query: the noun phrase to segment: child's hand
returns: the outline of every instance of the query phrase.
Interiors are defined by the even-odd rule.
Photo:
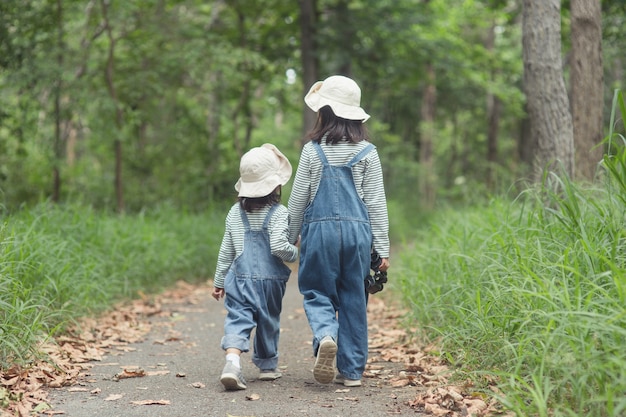
[[[386,272],[390,266],[388,258],[382,258],[381,261],[381,265],[379,266],[379,270],[382,272]]]
[[[225,292],[223,288],[218,288],[214,287],[213,289],[212,296],[218,301],[225,296]]]

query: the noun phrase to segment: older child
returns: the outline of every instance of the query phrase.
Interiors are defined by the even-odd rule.
[[[277,369],[281,308],[290,270],[282,261],[294,262],[297,258],[298,248],[288,242],[288,210],[280,203],[281,187],[289,181],[293,170],[288,160],[274,145],[265,144],[247,152],[240,160],[240,178],[234,187],[238,192],[239,200],[230,210],[226,218],[226,227],[219,253],[214,281],[213,297],[218,301],[223,297],[227,313],[221,347],[226,353],[226,362],[220,380],[226,390],[239,390],[248,388],[242,373],[240,358],[241,352],[249,352],[251,331],[256,327],[252,361],[260,370],[259,380],[274,380],[282,375]]]
[[[303,147],[288,205],[290,216],[290,241],[295,243],[301,234],[299,274],[299,288],[304,297],[304,308],[313,333],[313,349],[316,359],[313,371],[315,380],[321,383],[338,382],[350,387],[360,386],[368,354],[365,278],[369,273],[372,248],[383,258],[379,270],[386,271],[389,266],[388,214],[381,165],[376,148],[370,144],[363,123],[370,117],[360,106],[361,90],[352,79],[341,76],[332,76],[314,84],[304,99],[307,105],[318,114],[317,124],[307,137],[311,140]],[[335,376],[335,359],[338,372]]]

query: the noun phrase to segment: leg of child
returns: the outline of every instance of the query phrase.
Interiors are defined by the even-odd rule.
[[[246,382],[242,374],[240,359],[241,350],[234,348],[226,348],[226,363],[220,378],[220,381],[227,390],[242,390],[247,388]]]
[[[241,368],[240,359],[241,354],[241,350],[234,348],[228,348],[226,351],[226,359],[227,363],[229,361],[233,363],[237,368]]]

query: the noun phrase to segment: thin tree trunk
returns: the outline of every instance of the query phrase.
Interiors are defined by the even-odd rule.
[[[571,90],[573,126],[575,148],[576,176],[578,180],[593,180],[597,166],[603,155],[603,149],[600,144],[603,137],[603,88],[604,84],[603,75],[602,49],[601,10],[600,1],[578,0],[571,0],[571,35],[572,45]]]
[[[531,134],[537,145],[534,155],[533,179],[537,182],[543,177],[544,170],[566,174],[572,177],[574,170],[573,128],[567,93],[564,82],[561,61],[560,20],[560,0],[523,0],[523,12],[522,35],[524,71],[524,83],[531,126]]]
[[[221,127],[220,113],[221,101],[222,72],[212,68],[208,76],[210,89],[208,96],[208,108],[206,121],[207,133],[207,151],[208,155],[206,172],[208,183],[206,187],[207,193],[207,199],[210,203],[214,200],[215,184],[212,180],[212,176],[218,169],[220,162],[220,152],[218,144],[218,140]],[[224,6],[224,2],[220,0],[214,3],[211,12],[211,18],[205,28],[207,32],[213,30],[213,28],[220,20],[220,14]]]
[[[497,162],[498,152],[498,136],[501,107],[501,100],[492,92],[488,92],[487,97],[487,117],[488,121],[487,140],[487,153],[486,158],[488,163],[487,182],[488,187],[491,189],[493,186],[495,174],[495,167]],[[493,51],[495,43],[495,25],[492,25],[488,33],[486,45],[486,49],[489,51]],[[496,74],[495,70],[491,74],[492,78],[495,78]]]
[[[421,169],[420,182],[420,194],[426,208],[433,208],[435,203],[436,178],[436,174],[434,170],[433,151],[434,129],[436,102],[436,86],[435,81],[436,77],[433,64],[429,62],[426,67],[426,77],[427,83],[423,93],[421,107],[420,136],[420,165]]]
[[[310,88],[318,79],[318,63],[316,51],[316,43],[315,38],[317,17],[316,0],[299,0],[300,12],[301,46],[301,51],[303,74],[303,96],[307,93]],[[306,105],[303,105],[303,113],[302,140],[304,141],[305,134],[314,127],[316,120],[316,114],[309,109]],[[300,145],[304,145],[303,141]]]
[[[105,78],[109,94],[115,106],[115,117],[116,135],[120,134],[123,124],[123,110],[119,104],[119,100],[116,88],[114,82],[114,54],[116,43],[108,17],[108,2],[105,0],[101,0],[101,4],[105,28],[109,42],[108,56],[105,71]],[[123,191],[122,170],[122,164],[123,160],[122,155],[123,149],[121,140],[117,136],[114,141],[115,169],[114,186],[118,212],[124,212],[125,206]]]
[[[58,71],[55,89],[54,107],[55,123],[54,153],[53,182],[52,201],[58,203],[60,200],[62,182],[60,170],[60,165],[63,158],[63,141],[61,127],[61,96],[63,87],[62,80],[62,75],[64,47],[63,40],[64,36],[63,23],[63,13],[62,0],[57,0],[56,4],[57,8],[57,63],[57,71]]]

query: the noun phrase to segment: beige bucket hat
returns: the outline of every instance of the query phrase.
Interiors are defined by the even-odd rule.
[[[360,107],[361,91],[359,87],[355,81],[347,77],[338,75],[327,77],[324,81],[319,81],[314,84],[304,98],[305,103],[314,111],[316,112],[325,105],[329,105],[336,116],[350,120],[358,120],[365,122],[370,116]]]
[[[266,143],[259,147],[252,148],[242,156],[240,163],[240,177],[235,186],[239,197],[257,198],[269,195],[279,185],[285,185],[289,180],[292,174],[292,167],[288,159],[280,152],[276,146]]]

